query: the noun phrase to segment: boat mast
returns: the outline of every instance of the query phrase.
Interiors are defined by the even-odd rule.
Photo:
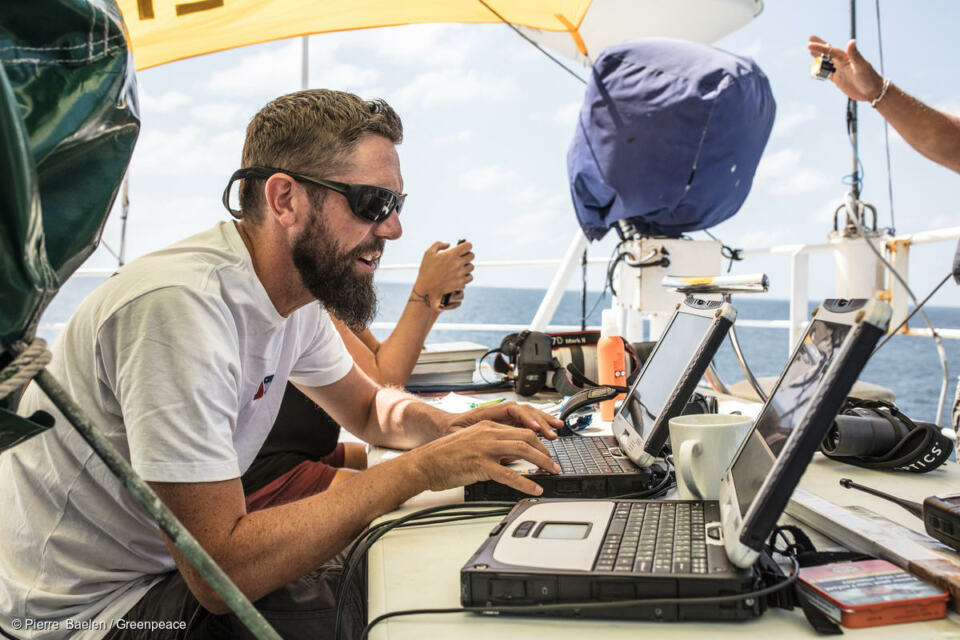
[[[848,109],[847,114],[850,137],[852,148],[852,156],[851,192],[854,204],[858,204],[860,193],[859,185],[860,179],[858,163],[857,115],[858,106],[856,101],[848,97]],[[856,39],[856,0],[850,0],[850,39]],[[860,219],[860,223],[863,224],[862,211],[852,211],[849,213],[856,214]]]

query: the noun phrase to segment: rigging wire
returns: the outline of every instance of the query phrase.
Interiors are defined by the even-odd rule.
[[[551,54],[512,24],[501,14],[491,7],[488,3],[483,0],[476,0],[499,19],[507,26],[569,74],[586,86],[587,80],[583,78],[567,66],[560,60]]]
[[[854,156],[854,173],[844,176],[843,183],[851,188],[845,207],[847,211],[848,224],[853,223],[869,248],[901,285],[916,307],[907,319],[918,312],[930,330],[938,352],[942,373],[942,379],[935,422],[938,426],[941,421],[949,383],[949,372],[946,354],[940,335],[923,309],[923,305],[943,283],[939,285],[920,303],[904,278],[883,255],[870,239],[862,219],[859,196],[863,185],[863,167],[855,141],[855,103],[848,99],[846,117],[847,130]],[[892,183],[889,161],[889,144],[887,139],[888,181],[888,188],[891,210],[891,233],[894,229],[893,218]],[[880,44],[881,75],[883,72],[882,41],[880,29],[879,0],[876,3],[878,25],[878,38]],[[851,20],[855,35],[855,16],[852,12]]]
[[[890,212],[890,222],[889,233],[892,237],[896,235],[896,231],[892,182],[892,171],[889,138],[889,124],[885,118],[883,119],[884,127],[885,157],[886,156],[888,196]],[[885,77],[884,64],[880,10],[879,0],[875,0],[880,70],[881,76]]]
[[[898,281],[915,305],[915,312],[919,312],[924,321],[930,329],[937,348],[943,375],[939,397],[935,423],[939,426],[941,421],[949,382],[949,373],[946,354],[941,337],[914,294],[906,281],[870,240],[864,226],[855,213],[848,212],[848,216],[856,224],[858,231],[870,249]]]
[[[912,317],[917,314],[920,310],[939,289],[953,276],[953,272],[948,272],[946,276],[934,288],[919,304],[911,313],[907,315],[904,319],[896,328],[889,332],[888,336],[875,348],[871,357],[895,335],[898,333],[901,328],[905,326]]]
[[[119,266],[123,266],[121,259],[119,255],[116,251],[112,249],[106,241],[101,239],[100,244],[120,263]]]

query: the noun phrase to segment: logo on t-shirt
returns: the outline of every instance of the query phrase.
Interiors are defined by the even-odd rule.
[[[267,375],[260,384],[258,389],[253,398],[255,400],[260,398],[264,395],[271,383],[275,375]]]

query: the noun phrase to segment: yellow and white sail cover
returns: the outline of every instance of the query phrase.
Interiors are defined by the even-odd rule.
[[[424,23],[497,23],[506,21],[521,28],[527,36],[567,58],[588,65],[607,45],[644,36],[664,36],[710,43],[743,26],[762,10],[762,0],[117,0],[128,29],[137,69],[241,46],[292,37],[345,30]]]
[[[118,0],[129,31],[136,67],[142,69],[185,58],[246,45],[308,34],[365,28],[433,22],[496,23],[504,19],[513,24],[551,31],[575,31],[591,4],[591,0],[489,0],[484,3],[472,0]]]

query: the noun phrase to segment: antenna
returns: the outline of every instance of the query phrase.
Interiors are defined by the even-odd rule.
[[[849,489],[856,489],[887,500],[899,505],[917,517],[923,519],[923,508],[921,504],[896,497],[891,495],[856,483],[846,478],[842,478],[838,483],[843,487]]]

